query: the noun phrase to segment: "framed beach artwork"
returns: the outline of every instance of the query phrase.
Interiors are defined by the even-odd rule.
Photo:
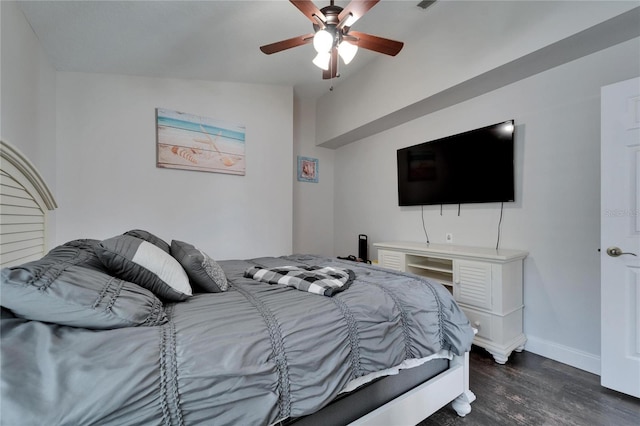
[[[298,181],[306,182],[310,182],[317,183],[319,176],[319,164],[318,159],[310,158],[306,157],[298,156],[298,170],[297,177]]]
[[[209,118],[161,108],[156,108],[157,148],[157,167],[241,175],[245,175],[245,127],[241,125],[233,125]]]

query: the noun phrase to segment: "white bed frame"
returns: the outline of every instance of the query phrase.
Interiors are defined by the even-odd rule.
[[[49,250],[46,242],[47,228],[47,212],[58,207],[48,187],[34,166],[19,150],[0,140],[0,238],[0,264],[4,267],[23,263],[41,258]],[[471,412],[471,403],[477,398],[469,389],[469,358],[468,353],[462,356],[454,356],[448,369],[433,378],[355,421],[350,425],[361,426],[415,425],[451,402],[454,410],[462,417]]]
[[[454,356],[448,369],[438,375],[350,424],[352,426],[362,426],[415,425],[451,402],[453,408],[459,416],[463,417],[471,412],[471,404],[476,398],[475,394],[469,390],[469,354],[465,352],[464,356]]]

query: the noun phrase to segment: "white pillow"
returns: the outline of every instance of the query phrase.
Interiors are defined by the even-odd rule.
[[[113,273],[121,278],[139,285],[148,289],[161,298],[170,301],[176,301],[185,300],[193,294],[189,282],[189,278],[179,262],[170,255],[158,247],[148,242],[129,235],[121,235],[100,242],[95,249],[96,253],[104,265]]]

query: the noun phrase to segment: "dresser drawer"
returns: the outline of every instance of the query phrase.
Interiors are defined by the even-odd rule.
[[[469,309],[470,308],[461,308],[469,320],[472,327],[476,328],[478,331],[476,336],[491,340],[492,338],[492,316],[488,314]]]

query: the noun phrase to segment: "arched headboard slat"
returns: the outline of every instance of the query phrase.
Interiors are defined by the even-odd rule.
[[[32,164],[18,149],[3,141],[0,141],[0,266],[5,267],[23,263],[40,258],[46,253],[46,240],[47,212],[57,207],[51,192],[39,173]]]

